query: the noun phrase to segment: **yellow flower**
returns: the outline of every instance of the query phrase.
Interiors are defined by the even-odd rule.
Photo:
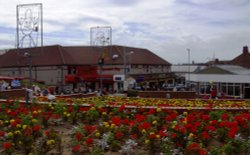
[[[51,139],[53,140],[49,140],[45,143],[48,145],[52,145],[55,144],[55,140]]]
[[[16,126],[17,128],[21,128],[21,124],[17,124]]]
[[[177,121],[173,121],[173,125],[177,125]]]
[[[161,136],[157,134],[156,137],[157,138],[159,139],[160,137]]]
[[[154,125],[156,125],[158,123],[155,119],[152,123]]]
[[[161,108],[157,108],[156,110],[157,112],[161,112],[163,110]]]
[[[25,129],[27,128],[27,125],[23,125],[22,128]]]
[[[194,137],[194,134],[193,133],[189,133],[189,136],[187,137],[192,138]]]
[[[96,132],[95,135],[98,139],[100,136],[100,132]]]
[[[34,124],[38,122],[38,120],[36,119],[32,119],[32,123],[34,123]]]
[[[22,133],[18,130],[15,131],[16,136],[17,134],[21,134]]]
[[[183,115],[186,116],[188,115],[188,112],[184,111],[186,112],[183,112]]]
[[[108,128],[111,126],[108,124],[106,124],[105,127]]]
[[[95,107],[91,107],[90,110],[96,110],[96,108]]]
[[[149,144],[150,142],[150,140],[146,139],[145,142],[145,144]]]
[[[148,134],[153,135],[155,134],[155,132],[151,132]]]
[[[104,127],[106,125],[108,125],[108,122],[103,122]]]
[[[13,135],[12,131],[11,133],[10,131],[7,135],[9,136],[7,137],[12,137]]]
[[[112,123],[111,126],[111,128],[114,128],[115,126],[116,125]]]

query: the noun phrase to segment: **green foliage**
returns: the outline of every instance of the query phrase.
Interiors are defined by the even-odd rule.
[[[93,121],[97,120],[99,117],[99,112],[95,109],[97,108],[93,107],[87,112],[87,118],[89,122],[93,122],[94,123]]]
[[[221,119],[221,115],[226,112],[219,110],[221,111],[217,110],[214,110],[216,111],[212,111],[209,113],[211,120],[217,120]]]

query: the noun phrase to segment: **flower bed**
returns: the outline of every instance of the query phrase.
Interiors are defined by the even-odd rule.
[[[37,101],[26,107],[23,102],[6,100],[0,102],[0,154],[63,154],[67,155],[72,154],[159,154],[218,154],[249,154],[250,140],[250,126],[249,101],[196,100],[167,100],[114,97],[95,97],[97,98],[67,99],[59,99],[55,102],[50,103]],[[39,99],[39,101],[44,101],[44,99]]]

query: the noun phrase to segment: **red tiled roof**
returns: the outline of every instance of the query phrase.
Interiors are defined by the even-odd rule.
[[[242,54],[241,54],[233,59],[230,63],[230,64],[237,65],[247,68],[250,68],[250,54],[248,50],[248,48],[246,45],[244,48],[243,46],[243,50]]]
[[[118,46],[113,45],[111,46],[102,47],[80,46],[75,46],[63,47],[59,45],[54,45],[52,46],[48,46],[32,48],[20,49],[12,49],[0,56],[0,67],[5,67],[28,66],[28,59],[24,55],[25,52],[29,52],[32,56],[32,66],[41,66],[64,65],[96,65],[99,58],[102,57],[105,59],[105,64],[124,64],[124,58],[123,56],[125,52],[126,54],[127,63],[135,64],[150,65],[171,65],[170,63],[156,55],[150,51],[146,49]],[[133,54],[128,55],[128,53],[133,51]]]

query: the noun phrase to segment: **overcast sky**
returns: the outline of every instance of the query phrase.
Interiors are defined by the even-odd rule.
[[[90,28],[98,26],[112,26],[112,45],[122,45],[148,49],[173,64],[188,62],[188,54],[187,49],[190,49],[190,59],[196,62],[204,62],[216,58],[223,60],[230,60],[242,53],[242,46],[250,45],[250,0],[64,0],[0,0],[0,48],[11,48],[15,47],[16,25],[16,6],[20,4],[39,3],[43,3],[43,17],[44,45],[51,45],[58,44],[67,46],[86,45],[90,45]]]

